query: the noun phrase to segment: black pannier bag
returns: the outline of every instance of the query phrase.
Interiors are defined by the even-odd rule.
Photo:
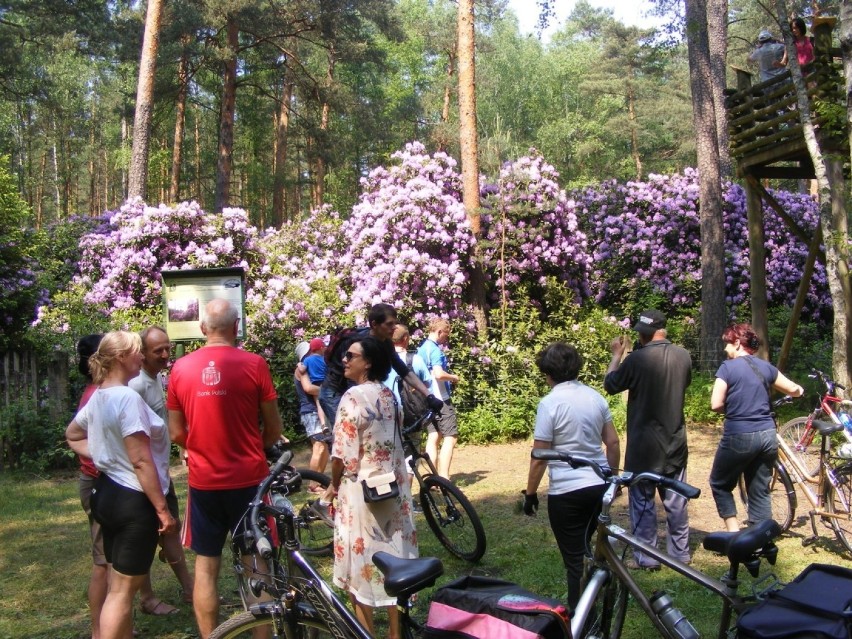
[[[433,593],[424,635],[424,639],[562,639],[570,636],[569,614],[564,604],[558,600],[536,595],[510,582],[478,576],[467,576],[456,580],[438,589]]]
[[[772,593],[763,601],[745,611],[737,621],[737,638],[742,639],[852,639],[852,569],[822,564],[811,564],[788,585]]]

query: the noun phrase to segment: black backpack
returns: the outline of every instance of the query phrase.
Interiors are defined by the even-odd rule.
[[[406,428],[410,426],[429,409],[426,401],[426,397],[404,382],[402,377],[397,377],[398,391],[402,406],[401,407],[403,418],[403,427]],[[414,353],[407,351],[405,361],[409,372],[413,372],[412,364]]]
[[[334,362],[339,361],[343,354],[342,349],[348,347],[354,339],[363,329],[352,327],[339,327],[332,332],[328,345],[326,348],[324,358],[327,364]]]
[[[838,566],[819,564],[811,564],[789,584],[778,591],[772,592],[761,602],[742,613],[737,620],[737,639],[850,639],[852,635],[852,570]]]

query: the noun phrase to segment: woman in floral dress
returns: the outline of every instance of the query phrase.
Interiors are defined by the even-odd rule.
[[[411,514],[411,495],[404,464],[404,455],[399,433],[399,413],[392,392],[382,384],[390,370],[390,361],[383,346],[373,337],[366,337],[351,344],[344,356],[344,375],[356,384],[343,395],[336,415],[332,453],[332,481],[330,489],[337,498],[335,521],[333,583],[349,593],[358,618],[374,636],[373,609],[380,606],[388,608],[390,639],[398,639],[400,632],[396,600],[385,593],[383,576],[371,561],[375,552],[384,551],[398,557],[409,558],[417,556],[416,533]],[[382,501],[367,504],[364,499],[361,480],[393,471],[399,488],[399,496]]]

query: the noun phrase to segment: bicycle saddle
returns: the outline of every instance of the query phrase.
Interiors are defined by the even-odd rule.
[[[384,588],[389,596],[406,597],[424,588],[432,586],[443,573],[443,566],[441,560],[435,557],[415,558],[398,558],[386,552],[380,551],[373,554],[372,561],[385,576]]]
[[[827,436],[835,432],[843,431],[844,427],[842,423],[835,423],[830,421],[818,420],[814,420],[812,423],[821,436]]]
[[[755,553],[781,534],[781,526],[773,520],[766,520],[755,525],[736,532],[711,532],[703,539],[703,547],[710,551],[726,555],[731,562],[743,563],[755,559]]]

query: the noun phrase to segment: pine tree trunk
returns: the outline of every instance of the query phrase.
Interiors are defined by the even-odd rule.
[[[187,47],[189,43],[189,36],[183,35],[180,40],[184,45],[184,49],[181,54],[178,70],[178,80],[179,84],[175,110],[176,116],[172,157],[172,165],[170,175],[169,200],[173,203],[177,202],[179,198],[180,179],[182,160],[182,152],[185,135],[185,118],[189,79],[188,64],[189,64]]]
[[[274,155],[275,159],[273,190],[272,223],[275,227],[279,227],[286,218],[286,167],[289,123],[289,111],[293,85],[286,76],[286,69],[283,81],[282,92],[279,103],[279,107],[275,122],[276,130]]]
[[[230,189],[232,169],[232,155],[233,151],[237,73],[237,57],[239,28],[235,18],[229,16],[226,28],[227,36],[228,58],[225,64],[223,82],[223,93],[220,114],[220,125],[214,210],[219,213],[230,204]]]
[[[845,183],[843,177],[841,160],[833,158],[827,161],[823,155],[814,129],[806,87],[798,61],[789,25],[785,20],[781,26],[786,44],[791,75],[797,94],[797,104],[806,144],[814,167],[819,189],[819,216],[825,244],[825,270],[834,309],[833,338],[833,375],[835,380],[847,387],[852,379],[852,341],[848,332],[852,326],[852,287],[849,270],[849,243],[848,222],[845,204]],[[841,2],[841,19],[840,40],[844,66],[847,97],[852,91],[852,22],[852,9],[848,0]],[[830,64],[831,47],[830,28],[825,25],[815,31],[815,51],[817,63]],[[776,0],[777,15],[788,15],[785,0]],[[847,104],[847,123],[852,110],[852,105]]]
[[[710,54],[710,61],[713,78],[713,102],[715,110],[717,141],[720,163],[720,173],[723,179],[730,179],[733,175],[733,168],[729,148],[729,142],[728,121],[724,92],[726,85],[726,57],[728,46],[728,0],[707,0],[708,35]]]
[[[713,76],[710,59],[710,48],[707,33],[707,5],[705,0],[686,0],[686,14],[690,79],[693,105],[693,118],[695,131],[700,194],[700,223],[702,282],[701,334],[699,364],[701,370],[714,372],[722,359],[721,336],[726,320],[724,258],[724,237],[722,213],[722,195],[719,162],[718,138],[713,97]]]
[[[642,180],[643,168],[639,149],[638,136],[638,127],[635,106],[636,101],[634,87],[631,81],[628,85],[628,120],[630,125],[631,143],[631,151],[636,171],[636,181]],[[631,69],[631,75],[635,75],[635,71]]]
[[[477,328],[478,335],[482,339],[486,338],[487,324],[485,301],[485,279],[483,273],[478,241],[480,237],[480,209],[478,144],[476,120],[475,75],[475,39],[474,6],[473,0],[459,0],[457,21],[460,143],[463,190],[463,201],[471,228],[477,242],[474,246],[469,293],[469,297]]]
[[[448,53],[447,72],[447,76],[445,85],[441,115],[441,124],[439,136],[437,143],[438,149],[440,151],[446,152],[449,146],[449,142],[447,132],[447,126],[449,121],[452,95],[453,77],[455,71],[456,61],[456,50],[455,48]]]
[[[145,27],[137,88],[135,116],[134,120],[128,190],[128,198],[138,197],[145,200],[147,196],[147,188],[148,162],[153,104],[153,93],[156,70],[156,61],[162,10],[162,0],[148,0]]]

